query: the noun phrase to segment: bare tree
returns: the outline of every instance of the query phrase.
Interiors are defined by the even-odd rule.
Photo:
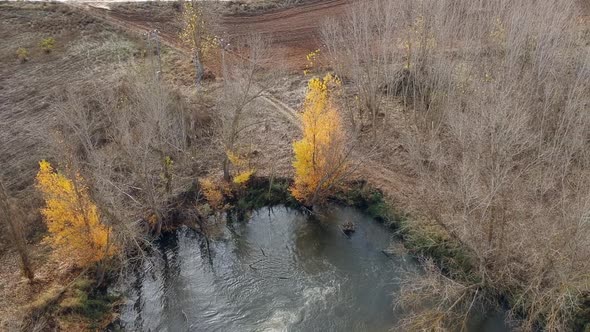
[[[113,118],[112,137],[117,146],[120,160],[129,170],[128,178],[120,178],[136,199],[144,206],[148,208],[155,219],[155,231],[158,235],[161,229],[167,200],[171,194],[171,175],[170,171],[172,156],[179,155],[186,150],[186,142],[184,130],[185,126],[183,114],[174,108],[172,98],[168,90],[149,74],[147,77],[135,77],[135,81],[130,90],[130,102],[121,110],[112,114]]]
[[[322,40],[326,47],[327,54],[338,75],[350,80],[354,93],[359,99],[360,103],[358,109],[359,131],[369,121],[374,135],[372,139],[376,139],[378,117],[382,110],[381,103],[384,87],[392,74],[392,57],[395,53],[395,43],[392,43],[396,33],[395,9],[392,1],[371,0],[369,6],[367,2],[356,2],[349,11],[345,19],[341,21],[326,21],[322,29]]]
[[[465,284],[447,277],[433,261],[429,259],[422,260],[423,272],[408,272],[402,282],[399,296],[395,300],[395,308],[400,310],[405,314],[397,327],[404,331],[447,331],[449,328],[453,330],[467,330],[469,325],[469,314],[473,311],[479,309],[477,305],[483,296],[476,284]]]
[[[515,310],[527,312],[526,327],[541,319],[549,330],[562,330],[571,323],[577,296],[588,288],[582,282],[590,253],[590,242],[577,239],[590,231],[585,222],[590,194],[587,184],[589,165],[587,139],[590,128],[585,91],[590,87],[587,58],[581,57],[573,38],[573,6],[564,2],[532,2],[443,3],[435,4],[426,1],[421,5],[429,10],[415,13],[422,18],[432,14],[431,21],[452,25],[466,24],[475,26],[472,32],[464,31],[450,41],[449,26],[431,31],[442,49],[428,55],[439,59],[426,59],[426,70],[415,76],[434,93],[446,95],[431,100],[429,105],[414,104],[416,131],[409,134],[415,166],[423,186],[422,210],[441,223],[474,252],[479,276],[485,288],[528,299],[516,304]],[[456,12],[463,13],[465,20],[461,23],[445,19]],[[537,292],[553,295],[538,297]],[[564,283],[569,285],[567,290],[561,288]],[[573,187],[564,183],[577,183]]]
[[[145,228],[150,225],[156,234],[160,233],[171,200],[179,189],[190,186],[190,177],[183,175],[189,170],[188,161],[192,160],[195,136],[189,124],[188,115],[179,99],[166,84],[159,80],[156,72],[148,68],[145,72],[126,76],[126,83],[112,87],[106,85],[94,86],[89,89],[73,88],[58,106],[60,113],[60,127],[54,144],[55,152],[63,163],[68,163],[89,182],[93,198],[100,210],[101,216],[113,229],[114,241],[119,248],[135,248],[140,250],[145,244]]]
[[[248,129],[261,123],[256,119],[248,116],[248,112],[254,107],[253,103],[267,92],[266,84],[260,81],[271,79],[265,74],[265,64],[270,60],[269,41],[258,35],[252,35],[238,40],[234,43],[233,52],[229,54],[228,60],[224,61],[223,66],[224,83],[223,90],[219,100],[219,106],[221,110],[220,126],[222,145],[224,150],[223,169],[224,180],[229,182],[231,178],[230,167],[231,165],[229,155],[239,153],[238,148],[240,137],[246,134]]]
[[[422,218],[436,222],[442,232],[464,247],[472,265],[468,282],[474,285],[469,294],[477,290],[478,296],[461,296],[455,308],[470,308],[470,300],[482,301],[481,294],[502,295],[515,299],[513,312],[524,313],[523,328],[530,329],[540,321],[549,330],[570,330],[585,296],[589,290],[590,226],[587,221],[590,205],[589,113],[590,61],[577,32],[576,21],[579,9],[572,1],[518,1],[408,0],[361,4],[378,8],[393,6],[394,23],[381,19],[373,19],[372,24],[395,27],[395,35],[388,37],[389,43],[399,45],[381,68],[389,68],[386,93],[378,97],[401,103],[404,114],[398,117],[404,123],[397,135],[405,152],[401,154],[418,186],[414,188],[413,208]],[[350,31],[350,38],[333,31],[325,39],[339,66],[353,68],[371,63],[371,52],[351,65],[350,59],[339,59],[339,54],[350,54],[351,60],[360,52],[345,44],[358,44],[370,49]],[[366,39],[377,45],[379,29],[374,27]],[[457,320],[453,313],[444,318],[443,326]],[[352,15],[343,26],[359,27]],[[353,86],[359,81],[354,74],[350,74]],[[362,32],[367,23],[356,29]]]

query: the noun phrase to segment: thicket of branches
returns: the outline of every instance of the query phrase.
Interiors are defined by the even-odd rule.
[[[248,160],[249,148],[244,141],[249,131],[261,124],[261,120],[252,115],[256,103],[269,89],[258,81],[263,74],[263,68],[271,60],[270,41],[259,35],[250,35],[236,40],[234,45],[228,46],[223,50],[222,73],[224,79],[222,92],[219,96],[218,103],[220,111],[217,127],[220,140],[220,145],[225,156],[222,164],[224,180],[228,182],[236,179],[241,180],[240,175],[249,177],[254,171]],[[273,82],[272,74],[265,80]]]
[[[506,296],[516,317],[524,317],[522,328],[531,329],[539,322],[548,330],[568,330],[572,328],[582,302],[590,293],[590,111],[590,60],[577,33],[578,5],[566,0],[482,1],[452,0],[390,1],[384,0],[358,3],[344,21],[326,25],[323,36],[335,68],[356,90],[361,100],[360,117],[377,132],[379,113],[395,112],[383,106],[383,99],[395,98],[403,105],[408,125],[400,135],[406,158],[419,185],[414,209],[437,223],[469,252],[472,265],[469,280],[443,301],[467,303],[442,310],[441,327],[463,322],[454,315],[461,309],[463,314],[490,294]],[[404,301],[418,298],[424,287],[405,287],[414,296],[403,296]],[[430,291],[441,291],[446,282],[429,282]]]
[[[253,102],[267,90],[258,84],[262,62],[268,61],[267,42],[259,36],[250,36],[236,42],[237,48],[247,51],[249,57],[229,56],[223,63],[224,85],[219,94],[218,112],[213,113],[186,102],[187,98],[160,79],[158,71],[150,65],[131,71],[116,85],[99,84],[70,88],[56,106],[59,126],[55,130],[51,144],[58,169],[70,179],[82,177],[89,188],[89,198],[97,207],[101,222],[111,230],[113,245],[120,249],[121,258],[134,257],[128,251],[139,251],[148,244],[150,232],[158,236],[166,224],[169,213],[178,203],[178,198],[192,188],[200,188],[204,183],[196,180],[213,169],[223,169],[230,181],[230,163],[233,169],[233,181],[242,184],[253,172],[244,154],[241,138],[245,137],[249,128],[261,123],[247,117]],[[201,221],[207,217],[188,212],[203,229]],[[200,195],[207,195],[211,188],[205,187]],[[214,149],[215,144],[219,144],[222,149]],[[216,179],[213,187],[219,186]],[[216,188],[215,194],[222,195]]]
[[[202,159],[200,145],[209,141],[206,119],[202,112],[188,106],[177,93],[164,82],[160,81],[156,72],[150,69],[128,74],[118,86],[105,86],[74,87],[68,91],[58,106],[60,127],[55,131],[52,145],[60,170],[68,169],[84,178],[90,190],[90,196],[98,208],[102,223],[112,229],[113,243],[121,250],[121,258],[129,257],[127,250],[138,251],[149,243],[148,238],[149,230],[158,235],[164,226],[174,198],[181,192],[188,190],[200,170],[198,160]]]

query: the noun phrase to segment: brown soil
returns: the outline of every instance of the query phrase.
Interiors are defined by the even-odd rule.
[[[262,12],[251,12],[234,15],[226,13],[222,16],[220,25],[218,29],[221,36],[226,36],[230,41],[234,38],[248,34],[257,33],[271,37],[273,41],[273,50],[277,53],[276,61],[291,70],[302,70],[306,64],[306,55],[320,47],[319,28],[322,22],[329,17],[336,17],[344,14],[349,0],[327,0],[312,2],[290,8],[280,8]],[[158,29],[163,37],[171,44],[180,46],[178,35],[181,25],[178,19],[179,11],[178,7],[170,3],[160,3],[155,5],[127,3],[129,4],[114,4],[107,7],[86,7],[94,14],[105,16],[110,20],[136,29],[149,30]]]
[[[260,33],[271,36],[275,43],[274,48],[290,69],[302,69],[306,64],[306,55],[315,50],[320,48],[321,44],[319,32],[319,28],[324,20],[332,17],[336,17],[344,14],[347,6],[347,1],[341,0],[327,0],[287,9],[251,16],[224,16],[222,26],[231,37],[243,35],[249,33]]]

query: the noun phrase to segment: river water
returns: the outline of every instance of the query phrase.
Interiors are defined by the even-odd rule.
[[[394,327],[397,319],[393,309],[393,302],[400,274],[407,270],[415,269],[415,264],[410,257],[383,254],[383,250],[398,241],[387,228],[352,208],[332,207],[322,217],[312,219],[296,211],[281,206],[257,210],[248,222],[228,224],[220,235],[211,242],[211,260],[207,254],[201,236],[187,228],[181,229],[158,244],[159,248],[127,282],[127,300],[122,310],[121,321],[126,330],[135,331],[373,331],[387,331]],[[356,232],[348,238],[339,228],[347,220],[356,224]]]

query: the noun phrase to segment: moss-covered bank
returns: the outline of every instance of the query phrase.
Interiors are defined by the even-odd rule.
[[[341,190],[332,197],[333,202],[356,207],[376,220],[395,230],[406,248],[413,254],[432,258],[446,273],[454,275],[459,274],[467,279],[473,266],[465,249],[450,239],[437,227],[431,223],[423,222],[417,222],[409,215],[397,209],[387,202],[382,192],[370,186],[364,181],[358,181],[347,185],[345,190]]]
[[[92,331],[104,331],[115,317],[115,313],[120,297],[112,295],[107,293],[108,285],[116,279],[107,277],[99,286],[97,282],[97,274],[95,270],[77,271],[78,275],[65,285],[52,287],[40,294],[36,300],[25,307],[25,319],[22,326],[22,330],[35,330],[40,328],[44,330],[54,330],[77,331],[85,330]]]

